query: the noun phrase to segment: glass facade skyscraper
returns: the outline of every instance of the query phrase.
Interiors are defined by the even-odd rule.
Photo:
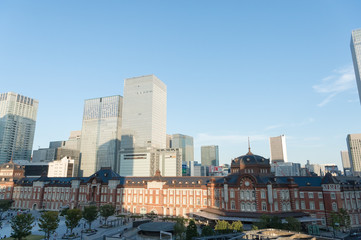
[[[194,161],[194,150],[193,137],[185,135],[179,134],[173,134],[171,138],[171,148],[181,148],[182,150],[182,162],[187,162]]]
[[[36,122],[38,106],[39,102],[31,98],[12,92],[0,94],[0,163],[4,163],[10,161],[11,157],[14,160],[31,160],[31,156],[33,144]]]
[[[109,97],[105,97],[85,100],[81,137],[81,144],[80,148],[81,156],[80,174],[83,176],[89,176],[100,169],[102,167],[110,167],[115,170],[117,169],[117,160],[121,137],[122,115],[122,104],[123,100],[121,96],[111,96]]]
[[[354,68],[356,80],[358,88],[360,103],[361,103],[361,57],[361,29],[356,29],[358,30],[353,30],[351,36],[351,44],[350,44],[353,61]]]
[[[204,166],[219,166],[219,150],[217,145],[211,145],[209,146],[201,146],[201,164]]]

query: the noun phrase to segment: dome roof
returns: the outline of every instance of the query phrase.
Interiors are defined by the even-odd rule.
[[[254,155],[250,150],[246,155],[243,155],[236,158],[232,160],[231,166],[238,166],[242,164],[245,165],[251,165],[258,164],[265,165],[269,165],[270,163],[269,159],[266,158],[258,155]]]

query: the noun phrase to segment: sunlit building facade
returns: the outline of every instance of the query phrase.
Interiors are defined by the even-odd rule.
[[[358,30],[353,30],[351,36],[351,42],[350,44],[353,62],[356,80],[359,94],[360,102],[361,104],[361,29],[356,29]]]
[[[81,156],[80,175],[85,176],[89,176],[98,170],[102,167],[110,167],[113,169],[117,169],[117,160],[121,136],[122,114],[122,102],[123,100],[121,96],[111,96],[109,97],[105,97],[85,100],[84,112],[83,117],[80,148]]]
[[[38,101],[28,97],[12,92],[9,92],[0,94],[0,163],[9,162],[12,157],[15,160],[31,160],[31,156],[33,144],[38,106]]]

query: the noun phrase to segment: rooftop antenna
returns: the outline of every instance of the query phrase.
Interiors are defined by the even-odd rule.
[[[248,151],[247,155],[253,155],[253,153],[251,151],[250,143],[250,139],[248,136],[248,147],[249,153]]]

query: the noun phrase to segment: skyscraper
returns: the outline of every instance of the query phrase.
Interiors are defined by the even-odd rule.
[[[351,175],[351,166],[350,162],[349,153],[348,151],[341,151],[341,155],[342,163],[343,167],[344,175],[348,176]]]
[[[14,160],[31,160],[31,155],[34,137],[38,105],[38,101],[28,97],[12,92],[0,94],[0,163],[4,163],[10,161],[11,157]]]
[[[361,173],[361,134],[348,134],[346,139],[347,143],[348,150],[352,173],[355,175],[360,175]]]
[[[219,150],[217,145],[211,145],[209,146],[201,146],[201,164],[204,166],[219,166]]]
[[[109,97],[105,97],[86,100],[85,101],[81,137],[81,142],[80,147],[81,157],[80,174],[83,176],[89,176],[100,169],[102,167],[110,167],[115,170],[117,167],[117,160],[121,136],[122,110],[122,102],[123,100],[121,96],[111,96]]]
[[[185,135],[179,134],[173,134],[171,140],[171,148],[181,148],[182,150],[182,162],[187,162],[194,161],[194,152],[193,137]]]
[[[154,147],[155,148],[166,148],[166,118],[167,96],[167,89],[165,84],[154,75],[143,76],[125,79],[124,90],[123,115],[121,147],[122,149]]]
[[[270,137],[270,147],[271,157],[270,159],[271,163],[278,162],[286,162],[288,161],[287,156],[287,151],[285,135],[279,135],[281,136],[274,137]]]
[[[353,30],[351,36],[351,42],[350,44],[353,61],[354,68],[356,80],[358,88],[358,89],[360,101],[361,104],[361,29],[356,29],[358,30]]]

